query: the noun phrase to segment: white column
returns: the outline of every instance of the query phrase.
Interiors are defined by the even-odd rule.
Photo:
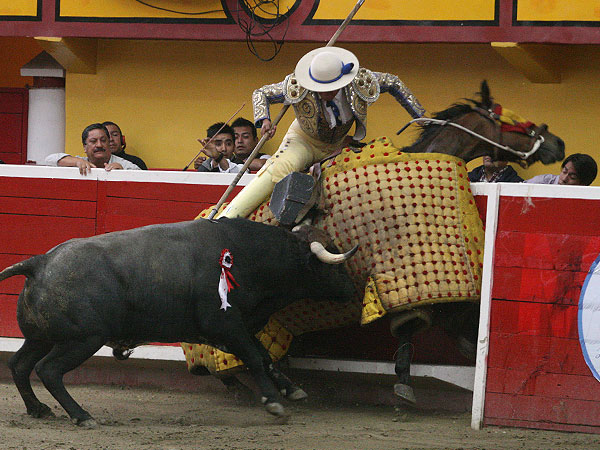
[[[27,139],[27,160],[42,166],[47,155],[65,151],[65,81],[66,71],[51,55],[43,51],[22,67],[20,71],[21,75],[33,77],[34,81],[33,86],[29,88],[28,132]]]
[[[34,87],[29,89],[29,108],[28,123],[27,146],[27,161],[34,161],[39,165],[43,165],[45,159],[49,154],[63,152],[65,151],[65,88],[38,88]]]

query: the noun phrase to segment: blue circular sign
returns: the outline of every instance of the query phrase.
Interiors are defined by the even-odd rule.
[[[600,263],[600,254],[590,268],[581,291],[579,303],[578,320],[579,339],[584,357],[586,362],[596,379],[600,382]]]

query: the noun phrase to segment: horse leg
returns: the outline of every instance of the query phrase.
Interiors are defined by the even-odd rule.
[[[413,349],[412,343],[410,341],[412,335],[418,331],[430,327],[432,319],[430,310],[425,308],[419,308],[412,310],[403,312],[393,316],[390,322],[390,328],[391,334],[397,338],[399,344],[395,359],[395,371],[399,382],[394,385],[394,393],[404,402],[411,405],[416,405],[416,399],[413,388],[410,385],[410,371]]]
[[[439,325],[448,335],[456,340],[457,350],[466,358],[471,361],[475,361],[476,357],[476,352],[479,322],[479,303],[465,302],[463,303],[454,303],[446,305],[438,305],[435,311],[435,323]]]
[[[413,348],[412,344],[410,341],[411,334],[401,334],[397,336],[399,345],[395,357],[395,371],[399,381],[394,386],[394,393],[403,401],[411,405],[416,405],[416,398],[413,389],[410,385],[410,370]]]
[[[234,375],[228,375],[224,376],[220,376],[219,378],[226,388],[229,393],[233,394],[235,400],[238,404],[249,405],[254,402],[254,391],[247,386],[243,383]]]
[[[253,403],[254,399],[254,392],[234,375],[219,375],[211,373],[208,367],[196,365],[189,370],[192,375],[203,376],[213,375],[222,382],[226,389],[233,395],[236,402],[243,405],[249,405]]]
[[[28,415],[37,418],[53,417],[55,415],[48,406],[40,402],[33,391],[30,380],[30,375],[35,365],[39,361],[51,351],[53,344],[48,342],[25,339],[23,346],[10,358],[8,365],[11,371],[14,382],[25,404]]]

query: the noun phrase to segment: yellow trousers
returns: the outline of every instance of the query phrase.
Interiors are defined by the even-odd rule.
[[[218,217],[246,217],[261,204],[268,199],[272,192],[276,183],[292,172],[302,171],[325,158],[340,148],[343,142],[343,138],[335,143],[325,143],[311,137],[302,130],[297,120],[294,120],[287,132],[278,150],[265,164],[254,179],[239,193]]]

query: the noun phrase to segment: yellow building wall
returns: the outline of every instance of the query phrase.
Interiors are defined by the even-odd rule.
[[[282,80],[294,67],[299,57],[316,46],[309,44],[285,44],[274,60],[265,63],[251,54],[244,43],[232,42],[99,40],[97,74],[67,74],[66,91],[67,124],[66,149],[68,153],[83,154],[80,133],[91,122],[110,120],[119,124],[127,138],[128,150],[144,159],[149,167],[183,169],[201,148],[196,139],[205,136],[206,128],[214,122],[226,120],[245,103],[240,115],[252,120],[251,93],[257,87]],[[482,80],[487,78],[493,96],[505,107],[536,123],[547,123],[550,130],[564,139],[568,154],[579,152],[589,153],[600,163],[600,132],[596,126],[600,118],[600,46],[568,46],[558,49],[555,64],[561,69],[562,82],[552,84],[534,84],[510,65],[487,44],[349,44],[344,46],[355,53],[363,66],[374,70],[395,73],[408,85],[428,111],[439,111],[466,97],[473,98]],[[399,137],[394,134],[411,118],[390,95],[385,94],[369,110],[368,139],[387,134],[397,146],[408,145],[416,137],[416,129],[409,129]],[[535,165],[526,170],[516,168],[523,178],[543,173],[558,173],[560,164],[549,166]],[[264,148],[269,153],[274,152],[293,116],[291,109],[280,124],[278,134]],[[272,49],[266,44],[257,48],[267,55]],[[272,107],[272,118],[279,112],[279,105]],[[469,168],[481,164],[479,160],[471,163]]]

